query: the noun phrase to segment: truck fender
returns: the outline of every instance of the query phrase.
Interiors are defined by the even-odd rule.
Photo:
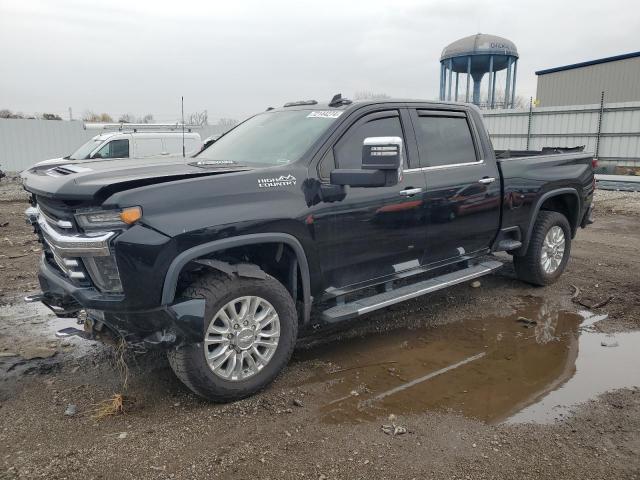
[[[567,218],[573,230],[578,225],[581,208],[581,204],[580,197],[576,189],[567,187],[565,188],[556,189],[546,192],[540,196],[532,210],[532,213],[523,243],[522,247],[518,250],[517,254],[524,254],[528,247],[536,219],[543,203],[550,198],[565,194],[570,194],[575,195],[578,207],[574,215],[576,218]]]
[[[307,323],[310,317],[311,305],[310,271],[306,255],[301,243],[292,235],[284,233],[260,233],[258,234],[250,234],[207,242],[184,251],[173,260],[168,269],[165,278],[162,293],[162,305],[169,306],[174,300],[179,276],[183,269],[189,262],[218,251],[241,246],[264,243],[283,243],[291,247],[296,256],[301,274],[301,280],[304,305],[304,315],[303,322]],[[205,263],[226,273],[224,267],[224,262],[219,262],[223,265]],[[243,274],[258,274],[253,271],[247,272],[243,270]]]

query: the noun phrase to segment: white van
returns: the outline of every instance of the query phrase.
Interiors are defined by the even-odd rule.
[[[106,159],[145,158],[168,156],[182,156],[183,150],[183,133],[179,131],[146,131],[140,132],[135,129],[131,131],[122,131],[103,133],[92,138],[67,157],[42,161],[35,165],[57,164],[62,162],[77,161],[81,162],[89,160]],[[201,151],[202,143],[199,133],[185,132],[184,137],[185,156],[192,156]]]

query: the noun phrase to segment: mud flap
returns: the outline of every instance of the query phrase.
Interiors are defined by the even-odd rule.
[[[589,206],[589,207],[583,218],[580,227],[584,228],[589,225],[594,223],[593,218],[594,203],[592,202]]]

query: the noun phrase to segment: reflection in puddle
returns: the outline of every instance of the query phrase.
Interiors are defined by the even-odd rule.
[[[0,351],[16,353],[16,356],[10,356],[0,357],[0,362],[11,364],[20,361],[20,356],[30,349],[47,347],[53,342],[60,342],[54,335],[58,330],[68,327],[79,327],[75,318],[57,318],[49,309],[39,302],[31,303],[26,303],[20,299],[14,303],[0,306]],[[74,345],[73,350],[66,352],[78,358],[90,351],[93,343],[76,337],[71,337],[63,340],[65,344]]]
[[[566,383],[559,388],[551,392],[539,401],[529,406],[508,419],[509,423],[528,422],[549,423],[555,419],[570,413],[571,407],[580,402],[585,401],[607,391],[625,387],[640,386],[640,370],[638,366],[640,339],[640,332],[619,333],[615,335],[617,347],[606,347],[601,344],[609,342],[608,335],[600,333],[587,332],[580,335],[579,342],[579,354],[575,362],[575,373]]]
[[[597,320],[587,312],[576,313],[552,309],[538,297],[525,297],[512,315],[502,317],[471,319],[459,323],[414,330],[400,330],[381,335],[341,341],[302,353],[300,357],[329,361],[340,367],[332,372],[325,371],[314,376],[308,383],[317,384],[326,400],[321,410],[322,419],[330,423],[355,422],[371,420],[391,414],[419,413],[428,410],[451,410],[485,421],[549,421],[558,415],[557,404],[571,405],[588,399],[609,389],[640,384],[640,371],[637,367],[634,352],[640,344],[640,331],[617,335],[619,347],[601,347],[603,334],[595,333],[588,327]]]

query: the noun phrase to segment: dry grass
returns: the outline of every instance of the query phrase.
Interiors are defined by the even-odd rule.
[[[116,345],[115,354],[115,365],[117,369],[122,382],[122,391],[126,392],[128,386],[128,382],[129,370],[125,356],[127,346],[126,342],[123,338],[118,341]]]
[[[103,419],[112,416],[124,414],[135,406],[136,400],[132,397],[127,396],[123,393],[115,393],[112,397],[94,405],[94,409],[90,411],[91,415],[94,419]],[[122,382],[121,391],[126,392],[128,385],[129,370],[126,359],[126,353],[127,345],[125,339],[121,339],[115,344],[114,363]]]
[[[112,397],[95,405],[95,408],[90,412],[93,419],[103,419],[112,416],[123,414],[135,406],[135,399],[127,397],[122,394],[114,394]]]

